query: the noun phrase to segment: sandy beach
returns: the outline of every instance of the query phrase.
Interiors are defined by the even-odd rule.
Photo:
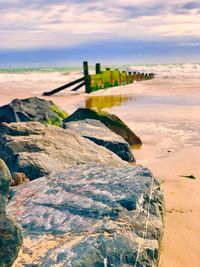
[[[106,90],[93,93],[89,96],[84,93],[83,89],[76,93],[64,92],[44,99],[50,99],[69,113],[71,113],[79,107],[97,107],[102,108],[117,115],[127,123],[132,129],[143,140],[143,145],[141,149],[134,149],[134,155],[138,164],[141,164],[149,168],[161,183],[164,191],[166,210],[165,225],[160,262],[160,267],[185,267],[189,266],[196,267],[200,266],[200,154],[200,140],[199,136],[200,128],[200,65],[173,66],[155,66],[149,71],[159,73],[154,80],[139,82],[126,86],[111,88]],[[22,74],[0,73],[0,106],[8,103],[15,98],[24,98],[34,96],[41,97],[42,92],[53,89],[72,80],[81,75],[80,73],[72,73],[69,75],[57,73],[30,73]],[[197,179],[192,179],[183,177],[192,175]],[[142,66],[141,70],[146,71],[149,67]]]

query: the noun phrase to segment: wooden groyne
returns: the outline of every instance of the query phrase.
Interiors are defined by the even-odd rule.
[[[138,81],[149,80],[154,78],[154,74],[153,73],[149,73],[131,72],[121,71],[117,69],[112,70],[109,68],[104,69],[106,70],[101,70],[101,65],[100,63],[96,63],[95,72],[95,74],[89,74],[89,70],[88,63],[89,62],[85,61],[83,63],[83,72],[84,76],[69,83],[48,92],[45,92],[42,94],[46,96],[51,95],[57,93],[63,90],[73,86],[76,85],[75,87],[70,90],[72,91],[76,91],[80,89],[81,87],[85,86],[85,93],[89,93],[103,89],[104,89],[117,86],[121,86],[133,83],[134,81]]]

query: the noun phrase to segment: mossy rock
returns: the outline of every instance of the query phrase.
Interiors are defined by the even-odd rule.
[[[138,145],[142,145],[141,139],[123,122],[120,118],[113,114],[111,114],[105,111],[100,111],[95,109],[81,108],[77,110],[73,113],[73,114],[66,118],[63,122],[79,121],[80,120],[91,119],[98,120],[100,121],[112,131],[124,138],[131,146]]]
[[[60,127],[62,127],[62,121],[68,117],[68,114],[64,111],[60,109],[60,108],[55,105],[52,105],[51,108],[51,110],[58,116],[54,118],[47,118],[46,122],[45,120],[44,123]]]
[[[51,106],[52,111],[56,113],[61,120],[63,120],[68,117],[68,115],[65,111],[61,110],[58,106],[54,105]]]
[[[48,118],[46,122],[46,124],[54,125],[55,126],[62,127],[62,124],[60,119],[59,118],[53,119]]]
[[[18,122],[37,121],[45,124],[49,124],[58,126],[62,127],[62,120],[64,120],[68,115],[67,113],[57,106],[51,101],[49,101],[35,97],[31,97],[33,98],[20,99],[16,99],[7,105],[0,107],[0,122],[5,122],[9,123],[14,122]]]

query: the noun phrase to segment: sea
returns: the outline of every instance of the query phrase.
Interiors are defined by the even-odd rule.
[[[66,76],[68,76],[68,81],[74,77],[80,77],[83,73],[82,66],[67,66],[65,67],[38,67],[0,68],[0,81],[19,81],[23,80],[36,81],[42,80],[43,81],[47,81],[51,80],[56,82],[63,81],[63,75],[66,82]],[[109,65],[111,66],[106,65],[102,66],[102,70],[109,66],[112,69],[116,69],[128,71],[150,73],[155,73],[157,76],[165,78],[181,78],[185,79],[190,78],[200,78],[200,64],[158,64],[136,65],[132,64],[116,65]],[[94,73],[94,67],[90,66],[90,73]]]

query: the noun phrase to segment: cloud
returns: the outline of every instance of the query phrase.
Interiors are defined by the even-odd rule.
[[[159,41],[132,41],[125,39],[121,40],[118,40],[95,42],[88,44],[83,44],[80,46],[64,48],[57,48],[51,49],[47,48],[30,50],[6,51],[0,52],[0,59],[1,57],[0,67],[29,66],[58,66],[75,65],[80,66],[83,60],[88,60],[91,65],[99,61],[103,64],[119,64],[123,63],[128,64],[167,63],[194,62],[198,63],[199,47],[183,46],[179,46],[175,43],[171,43],[171,41],[157,42]]]
[[[200,9],[200,3],[196,2],[189,2],[185,3],[182,7],[184,9],[190,9],[188,10],[196,9]]]
[[[200,46],[200,42],[190,42],[186,43],[182,43],[178,44],[178,46],[189,47],[195,47]]]
[[[158,41],[171,39],[172,41],[176,40],[180,43],[186,43],[186,39],[192,39],[200,37],[200,16],[198,16],[200,9],[200,4],[196,1],[190,2],[183,0],[169,0],[165,3],[158,0],[120,0],[116,1],[106,0],[46,0],[36,0],[32,1],[22,0],[10,0],[4,1],[0,0],[0,13],[1,19],[0,30],[1,38],[0,49],[24,49],[48,47],[70,47],[98,41],[102,42],[106,40],[128,39],[133,41],[136,40],[156,40]]]

